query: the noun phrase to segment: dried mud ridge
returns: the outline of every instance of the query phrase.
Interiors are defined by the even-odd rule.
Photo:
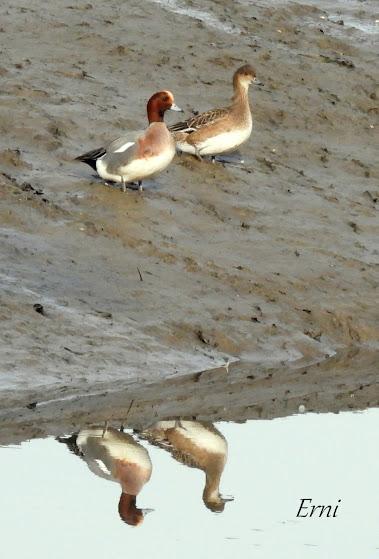
[[[38,417],[40,402],[122,389],[144,390],[146,385],[159,388],[177,377],[179,383],[202,371],[221,370],[226,360],[241,361],[247,369],[296,370],[347,351],[375,352],[379,349],[378,286],[378,167],[376,142],[379,90],[372,70],[378,54],[375,34],[363,30],[353,22],[374,22],[375,2],[345,2],[339,15],[334,2],[321,8],[308,3],[203,3],[130,2],[111,7],[108,3],[71,6],[37,0],[30,7],[18,0],[0,6],[1,33],[0,180],[0,289],[0,407],[10,422],[19,409]],[[145,118],[145,104],[152,91],[168,87],[188,114],[224,104],[230,98],[232,72],[245,61],[254,65],[265,87],[251,89],[254,118],[253,136],[242,149],[243,166],[221,166],[182,156],[145,189],[143,196],[106,187],[84,167],[73,163],[73,157],[128,130],[140,128]],[[250,380],[241,384],[254,402],[255,384]],[[357,363],[356,376],[365,384]],[[188,415],[197,413],[195,402]],[[228,384],[219,387],[221,396]]]

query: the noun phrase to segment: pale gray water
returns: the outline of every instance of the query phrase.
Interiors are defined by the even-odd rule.
[[[377,439],[379,420],[379,409],[371,409],[362,413],[308,414],[273,420],[251,421],[244,424],[221,423],[217,425],[229,443],[229,457],[221,482],[221,493],[234,496],[234,501],[226,504],[223,514],[214,514],[205,508],[202,501],[203,473],[178,464],[165,451],[143,443],[149,451],[153,464],[153,476],[138,497],[138,505],[155,509],[140,527],[133,528],[121,522],[117,510],[120,489],[117,484],[98,478],[90,472],[83,461],[53,439],[35,440],[17,447],[1,448],[2,479],[1,488],[2,535],[1,544],[2,556],[18,559],[84,557],[112,559],[127,556],[173,559],[195,557],[199,559],[249,557],[256,559],[340,559],[373,559],[379,556],[378,506],[379,502],[377,481],[379,458]],[[301,498],[312,498],[314,504],[336,504],[341,500],[336,518],[295,518]]]

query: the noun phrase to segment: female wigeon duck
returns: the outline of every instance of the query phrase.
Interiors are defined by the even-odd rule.
[[[214,156],[235,150],[250,137],[252,129],[252,118],[248,95],[248,88],[252,82],[260,84],[256,77],[255,70],[248,64],[241,67],[233,74],[233,86],[234,94],[230,106],[223,108],[209,110],[185,121],[174,124],[168,128],[173,134],[178,150],[195,155],[200,159],[205,155],[210,155],[214,161]]]
[[[66,443],[70,450],[81,457],[86,462],[89,469],[96,475],[105,479],[120,483],[122,491],[119,502],[118,509],[121,519],[128,524],[136,526],[143,522],[144,516],[150,509],[139,509],[136,505],[136,497],[140,492],[145,484],[150,480],[152,469],[152,464],[147,450],[130,435],[119,431],[111,427],[91,427],[82,430],[68,438],[58,437],[58,441]]]
[[[142,180],[160,172],[170,164],[175,154],[175,143],[164,122],[164,114],[166,110],[182,111],[174,102],[173,94],[169,91],[161,91],[154,94],[147,103],[147,111],[149,126],[144,132],[133,135],[126,135],[115,140],[106,147],[93,150],[75,158],[88,164],[105,180],[122,183],[124,192],[126,189],[126,183],[138,182],[139,189],[142,190]]]
[[[206,479],[203,494],[203,501],[207,508],[215,512],[223,512],[226,502],[232,500],[231,498],[223,498],[220,494],[219,487],[221,476],[227,460],[227,442],[221,433],[210,423],[195,421],[187,421],[169,420],[167,421],[160,421],[139,433],[140,437],[146,439],[152,444],[169,451],[176,460],[187,466],[196,468],[205,472]]]

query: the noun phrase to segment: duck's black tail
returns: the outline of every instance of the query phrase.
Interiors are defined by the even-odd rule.
[[[81,161],[87,164],[96,171],[97,170],[96,165],[96,161],[106,153],[106,149],[102,147],[101,148],[95,149],[88,152],[75,158],[75,160]]]
[[[55,439],[59,442],[66,444],[69,450],[74,454],[78,456],[83,456],[83,454],[79,448],[77,444],[77,439],[78,433],[73,433],[72,435],[68,436],[59,436]]]

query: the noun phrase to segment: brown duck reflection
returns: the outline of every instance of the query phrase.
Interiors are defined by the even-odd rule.
[[[143,522],[144,516],[150,509],[137,509],[136,498],[144,486],[150,479],[152,470],[152,464],[147,450],[130,435],[119,431],[111,427],[91,427],[82,430],[68,438],[58,437],[59,441],[67,444],[71,451],[78,455],[86,462],[89,469],[96,475],[105,479],[120,483],[122,490],[118,506],[119,515],[123,521],[130,525],[137,526]]]
[[[168,420],[169,421],[160,421],[138,433],[140,437],[149,441],[150,443],[166,450],[179,462],[189,467],[193,467],[204,471],[206,479],[203,494],[203,501],[207,508],[214,512],[222,512],[227,501],[234,500],[230,498],[224,498],[220,495],[219,484],[226,463],[228,450],[227,442],[222,434],[215,428],[213,424],[209,422]]]

